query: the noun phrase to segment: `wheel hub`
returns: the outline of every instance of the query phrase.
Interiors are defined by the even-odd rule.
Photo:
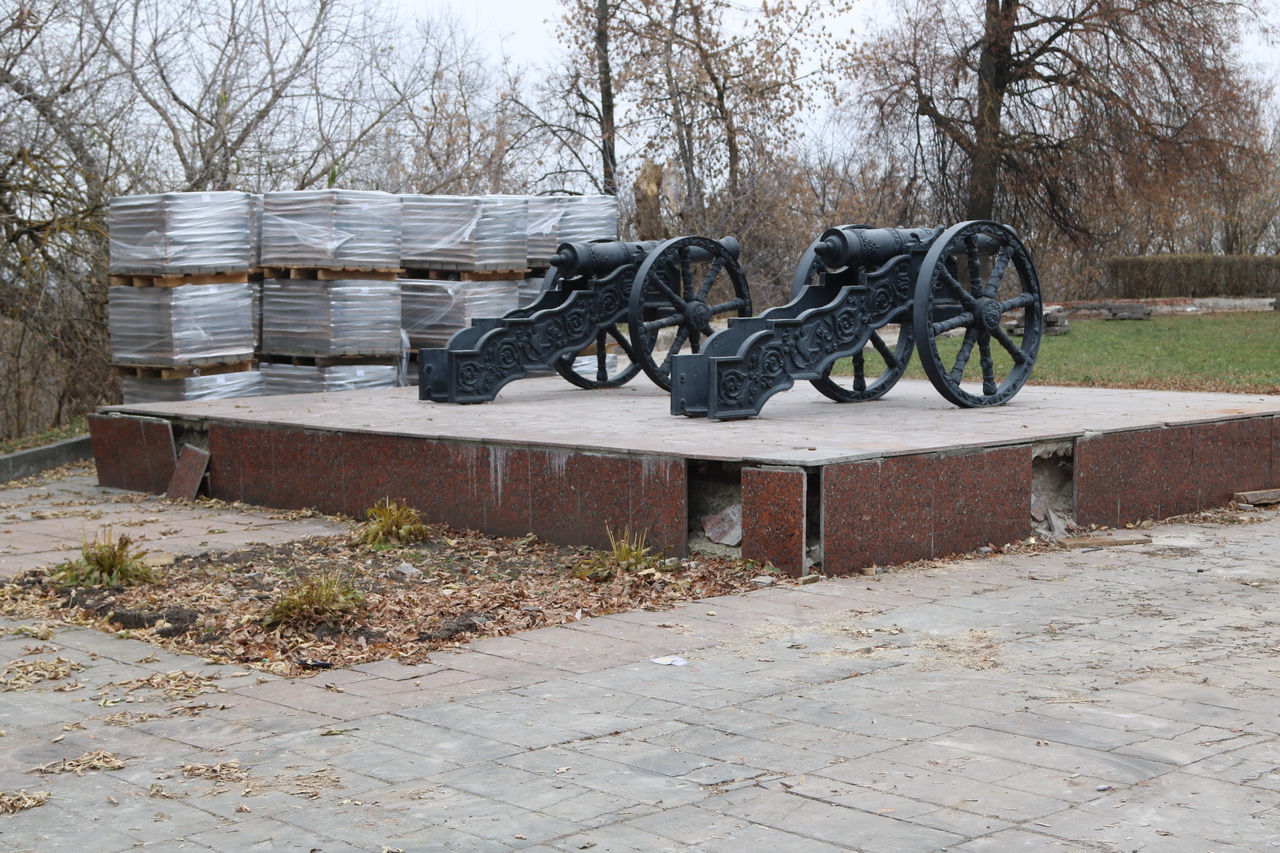
[[[987,332],[993,332],[999,329],[1002,318],[1002,311],[1000,303],[995,299],[984,297],[978,300],[975,309],[975,315],[980,321]]]
[[[705,332],[710,332],[711,308],[704,302],[695,300],[687,303],[685,313],[686,320],[691,328]]]

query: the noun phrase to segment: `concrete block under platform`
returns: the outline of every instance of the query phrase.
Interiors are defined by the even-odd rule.
[[[774,398],[759,419],[725,422],[670,416],[668,395],[641,381],[611,391],[582,391],[550,376],[513,383],[492,403],[464,406],[419,401],[413,388],[113,407],[90,419],[102,485],[163,492],[172,473],[175,441],[209,450],[209,488],[214,497],[282,508],[311,508],[357,516],[381,497],[403,498],[431,520],[513,537],[530,533],[565,544],[608,545],[608,532],[628,528],[668,554],[684,554],[696,515],[737,500],[744,508],[743,554],[795,574],[805,570],[805,553],[821,555],[821,571],[839,573],[1004,544],[1030,535],[1032,488],[1043,488],[1045,465],[1053,463],[1055,508],[1081,522],[1116,525],[1222,505],[1236,492],[1280,486],[1280,397],[1028,386],[1006,407],[961,410],[944,402],[926,382],[902,381],[884,400],[863,404],[835,405],[804,383]]]

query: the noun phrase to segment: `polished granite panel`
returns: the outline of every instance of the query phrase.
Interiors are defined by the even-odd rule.
[[[794,576],[800,575],[805,567],[807,518],[806,499],[808,475],[802,468],[745,468],[742,472],[742,525],[743,529],[742,556],[774,567]]]
[[[174,474],[177,459],[172,427],[169,421],[159,417],[91,414],[88,419],[99,485],[158,494],[165,493]]]

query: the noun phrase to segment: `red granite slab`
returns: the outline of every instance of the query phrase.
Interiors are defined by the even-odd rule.
[[[1272,436],[1274,418],[1267,417],[1212,423],[1190,427],[1195,437],[1195,461],[1194,468],[1197,487],[1196,510],[1226,505],[1236,492],[1267,489],[1280,485],[1273,477],[1274,470]]]
[[[609,533],[618,536],[629,530],[632,535],[644,534],[648,545],[665,554],[683,554],[687,547],[687,483],[684,461],[654,457],[640,457],[535,449],[528,451],[530,522],[532,532],[550,541],[568,544],[584,544],[600,548],[609,548]]]
[[[1183,426],[1082,436],[1076,443],[1073,466],[1076,522],[1080,524],[1097,524],[1115,527],[1147,519],[1158,519],[1197,510],[1199,504],[1198,477],[1195,468],[1196,443],[1199,427]]]
[[[794,576],[800,575],[805,567],[807,516],[806,496],[808,475],[801,467],[762,467],[742,469],[742,525],[743,529],[742,556],[774,567]]]
[[[105,415],[91,414],[88,418],[99,485],[158,494],[164,494],[173,476],[176,464],[176,449],[170,421],[159,418],[117,414]]]
[[[1022,446],[959,454],[919,454],[824,466],[822,477],[823,572],[830,574],[844,574],[874,565],[890,565],[970,551],[989,543],[1000,545],[1024,538],[1030,533],[1031,447]]]
[[[997,546],[1024,539],[1031,534],[1030,502],[1032,491],[1032,449],[1027,445],[956,455],[938,455],[933,460],[938,489],[933,500],[933,557],[968,552],[985,545]]]
[[[253,426],[231,423],[211,422],[210,427],[210,490],[213,497],[287,509],[311,508],[330,513],[346,512],[344,471],[341,462],[338,434],[325,431]]]
[[[199,493],[209,463],[210,455],[208,451],[189,445],[184,444],[182,451],[178,455],[176,467],[165,494],[168,499],[193,500]]]

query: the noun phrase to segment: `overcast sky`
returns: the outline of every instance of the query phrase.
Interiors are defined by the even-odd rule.
[[[523,65],[540,64],[561,49],[554,37],[551,22],[559,18],[561,7],[557,0],[396,0],[401,9],[410,14],[419,15],[430,15],[446,9],[487,45],[495,56],[505,54]]]
[[[561,48],[553,33],[561,12],[561,4],[555,0],[393,0],[405,12],[411,15],[428,15],[447,10],[487,45],[493,56],[507,55],[521,65],[540,65],[560,53]],[[1263,45],[1258,37],[1246,39],[1245,56],[1273,74],[1280,68],[1280,48]],[[862,28],[859,19],[865,20],[869,9],[886,0],[862,0],[848,17],[846,26]],[[1274,12],[1270,18],[1277,23]]]

